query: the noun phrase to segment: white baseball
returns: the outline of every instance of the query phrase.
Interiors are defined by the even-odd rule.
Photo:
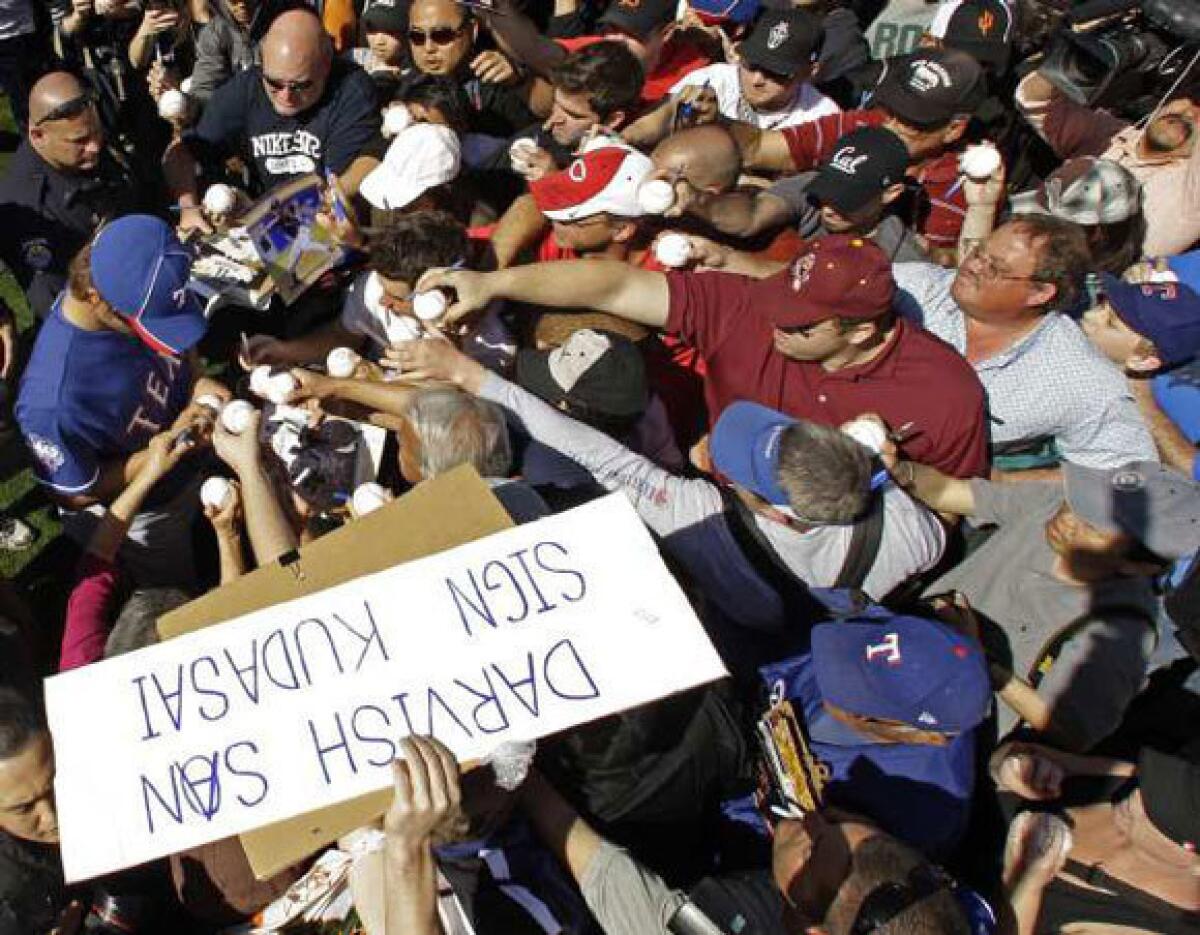
[[[660,263],[667,267],[678,268],[686,266],[692,260],[692,250],[690,241],[683,235],[673,232],[667,232],[660,237],[655,246],[655,254]]]
[[[205,193],[203,200],[203,205],[206,211],[213,215],[227,215],[235,209],[237,201],[236,191],[230,186],[222,183],[218,183],[210,186]]]
[[[167,120],[178,119],[186,115],[188,108],[188,101],[186,96],[181,90],[171,88],[163,92],[158,101],[158,112],[160,117]]]
[[[415,316],[422,321],[436,321],[444,314],[448,306],[448,301],[446,295],[438,289],[416,293],[412,299],[412,309]]]
[[[351,503],[352,509],[355,515],[360,517],[366,515],[383,506],[390,499],[386,490],[376,482],[365,482],[357,487],[352,494]]]
[[[267,387],[266,397],[274,404],[279,405],[285,403],[290,395],[299,386],[296,380],[290,373],[279,373],[270,377]]]
[[[326,363],[326,369],[329,376],[341,379],[352,377],[362,357],[351,349],[346,347],[338,347],[331,350],[327,356]]]
[[[224,509],[232,492],[232,486],[226,478],[213,476],[205,480],[200,489],[199,494],[202,505],[206,507],[210,507],[219,511]]]
[[[850,422],[843,431],[873,453],[878,454],[882,449],[887,439],[887,435],[885,431],[877,422],[861,419]]]
[[[384,136],[390,138],[398,135],[412,124],[412,115],[408,108],[402,103],[390,105],[384,113],[382,131]]]
[[[515,140],[509,148],[510,163],[515,171],[519,171],[528,165],[529,160],[539,147],[534,139],[526,137]]]
[[[673,187],[668,181],[661,179],[652,179],[644,184],[639,188],[637,197],[640,207],[649,214],[662,215],[675,204],[675,193]]]
[[[223,403],[220,397],[214,394],[203,394],[196,398],[195,402],[199,405],[208,409],[215,413],[219,413],[223,407]]]
[[[272,368],[268,365],[258,365],[250,373],[249,385],[250,391],[261,398],[266,398],[270,391],[272,375]]]
[[[960,159],[960,170],[974,181],[985,181],[990,178],[1001,165],[1001,157],[997,149],[990,145],[983,144],[967,147]]]
[[[247,428],[255,411],[255,407],[245,400],[233,400],[224,407],[221,413],[221,423],[227,431],[235,435],[240,434]]]

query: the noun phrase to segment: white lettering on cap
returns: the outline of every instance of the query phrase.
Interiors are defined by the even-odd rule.
[[[582,182],[586,180],[587,174],[587,170],[586,163],[581,159],[576,159],[570,165],[567,170],[569,178],[576,182]]]
[[[767,48],[771,50],[777,49],[789,38],[789,29],[787,21],[783,21],[778,23],[771,28],[768,34],[767,43]]]
[[[879,656],[890,666],[898,665],[902,660],[899,644],[899,634],[894,631],[885,636],[881,642],[876,644],[869,644],[866,648],[866,658],[868,662],[874,661]]]
[[[919,59],[912,63],[908,84],[911,90],[926,93],[940,87],[952,88],[953,81],[944,66],[937,62],[926,59]]]
[[[870,156],[866,154],[858,154],[854,146],[846,146],[834,153],[830,161],[831,167],[851,176],[856,175],[857,166],[869,160]]]

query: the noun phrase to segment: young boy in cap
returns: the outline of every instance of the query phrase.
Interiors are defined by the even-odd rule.
[[[58,298],[37,338],[21,386],[15,415],[32,458],[36,478],[64,510],[81,511],[112,500],[138,471],[147,456],[146,444],[151,437],[167,429],[182,430],[205,412],[194,400],[205,393],[228,397],[227,389],[198,373],[188,353],[206,332],[207,322],[197,297],[187,288],[192,260],[166,223],[148,215],[129,215],[107,224],[71,263],[68,289]],[[195,472],[185,468],[174,472],[160,483],[128,532],[134,546],[125,551],[144,557],[143,577],[159,577],[190,573],[190,520],[198,507]],[[66,530],[85,541],[96,518],[92,511],[68,513]]]
[[[1102,300],[1084,314],[1081,323],[1084,333],[1103,354],[1127,372],[1128,384],[1165,463],[1200,480],[1200,461],[1195,444],[1197,425],[1200,420],[1200,395],[1186,372],[1177,381],[1172,374],[1180,368],[1186,371],[1200,352],[1200,295],[1181,282],[1129,284],[1107,273],[1101,279]]]

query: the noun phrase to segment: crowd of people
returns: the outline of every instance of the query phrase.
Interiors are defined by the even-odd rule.
[[[273,932],[281,909],[318,885],[311,858],[259,880],[235,837],[81,884],[64,882],[42,678],[156,644],[162,615],[282,558],[451,469],[471,465],[518,524],[618,492],[637,509],[730,674],[724,680],[466,764],[435,736],[396,737],[392,803],[380,822],[327,847],[351,869],[319,918],[289,918],[280,930],[408,935],[897,933],[1196,932],[1200,925],[1200,313],[1200,10],[1189,0],[1081,4],[1063,0],[942,0],[915,51],[874,61],[863,36],[882,4],[855,0],[14,0],[0,8],[0,73],[21,137],[0,184],[0,257],[23,290],[34,324],[19,334],[11,308],[0,323],[3,428],[26,458],[75,551],[61,574],[66,619],[51,619],[10,584],[0,596],[0,934]],[[328,231],[339,259],[301,291],[255,303],[192,267],[249,209],[300,178],[318,179],[323,200],[291,235]],[[368,482],[340,454],[369,427],[386,439]],[[1126,56],[1129,36],[1172,46],[1154,69]],[[1097,71],[1062,64],[1087,49],[1115,56]],[[7,518],[0,545],[22,547],[20,519]],[[50,630],[61,649],[52,667],[35,649]],[[805,753],[780,758],[780,729]]]

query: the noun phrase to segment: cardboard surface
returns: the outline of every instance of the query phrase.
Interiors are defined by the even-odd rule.
[[[288,565],[277,564],[257,570],[182,607],[160,619],[157,630],[165,640],[365,575],[454,547],[514,526],[510,517],[473,468],[463,466],[423,484],[375,512],[300,549],[296,560]],[[239,836],[256,877],[263,880],[303,859],[352,830],[380,818],[390,802],[391,790],[383,790],[260,828]]]

